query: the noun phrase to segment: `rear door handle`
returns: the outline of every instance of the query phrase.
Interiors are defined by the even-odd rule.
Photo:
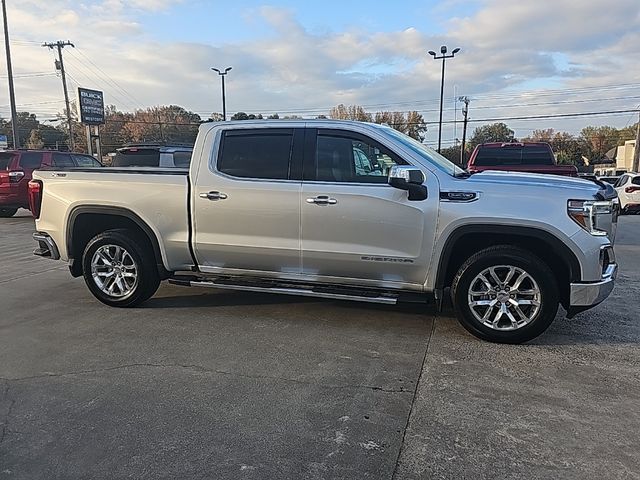
[[[338,203],[337,199],[329,197],[330,196],[324,195],[319,195],[319,196],[307,198],[306,201],[307,203],[319,205],[334,205]]]
[[[223,200],[228,198],[226,194],[216,191],[212,191],[208,192],[204,192],[199,194],[199,197],[204,199],[213,200],[211,201],[219,200]]]

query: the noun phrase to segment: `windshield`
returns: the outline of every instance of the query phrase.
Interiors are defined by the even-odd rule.
[[[399,141],[439,170],[450,175],[455,176],[461,175],[466,173],[465,171],[434,150],[422,143],[390,127],[384,130],[397,140]]]

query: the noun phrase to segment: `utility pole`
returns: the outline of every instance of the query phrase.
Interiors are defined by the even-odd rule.
[[[6,8],[6,4],[5,0],[2,0],[2,8],[4,27],[4,31],[6,55],[9,91],[11,114],[13,148],[16,149],[20,147],[18,127],[18,123],[13,80],[12,65],[11,59],[10,46]]]
[[[464,106],[462,111],[464,119],[463,122],[463,132],[461,148],[460,155],[460,163],[463,168],[465,164],[465,158],[466,136],[467,127],[468,119],[468,107],[470,102],[469,98],[465,96],[462,96],[457,99],[463,102]]]
[[[58,60],[56,63],[56,68],[60,70],[62,81],[65,100],[67,118],[69,135],[69,146],[70,150],[74,151],[73,130],[69,99],[62,53],[62,49],[66,46],[70,46],[75,48],[74,44],[69,41],[64,42],[62,41],[58,41],[54,43],[43,43],[42,47],[47,47],[51,49],[56,48],[58,53]]]
[[[632,165],[632,172],[638,172],[640,161],[640,109],[638,115],[638,122],[636,132],[636,136],[634,149],[634,153]]]

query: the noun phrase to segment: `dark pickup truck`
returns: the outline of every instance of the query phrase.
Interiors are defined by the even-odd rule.
[[[497,170],[559,175],[576,177],[578,173],[577,168],[571,165],[557,165],[551,146],[546,143],[535,143],[531,142],[525,143],[501,143],[497,142],[480,144],[474,149],[467,166],[468,173],[476,173],[488,170]]]

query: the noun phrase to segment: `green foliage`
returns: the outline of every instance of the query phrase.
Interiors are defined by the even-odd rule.
[[[510,142],[515,140],[514,131],[508,128],[508,126],[504,123],[498,122],[500,123],[495,123],[481,126],[476,128],[472,136],[468,142],[469,148],[472,149],[479,144],[493,142]]]

